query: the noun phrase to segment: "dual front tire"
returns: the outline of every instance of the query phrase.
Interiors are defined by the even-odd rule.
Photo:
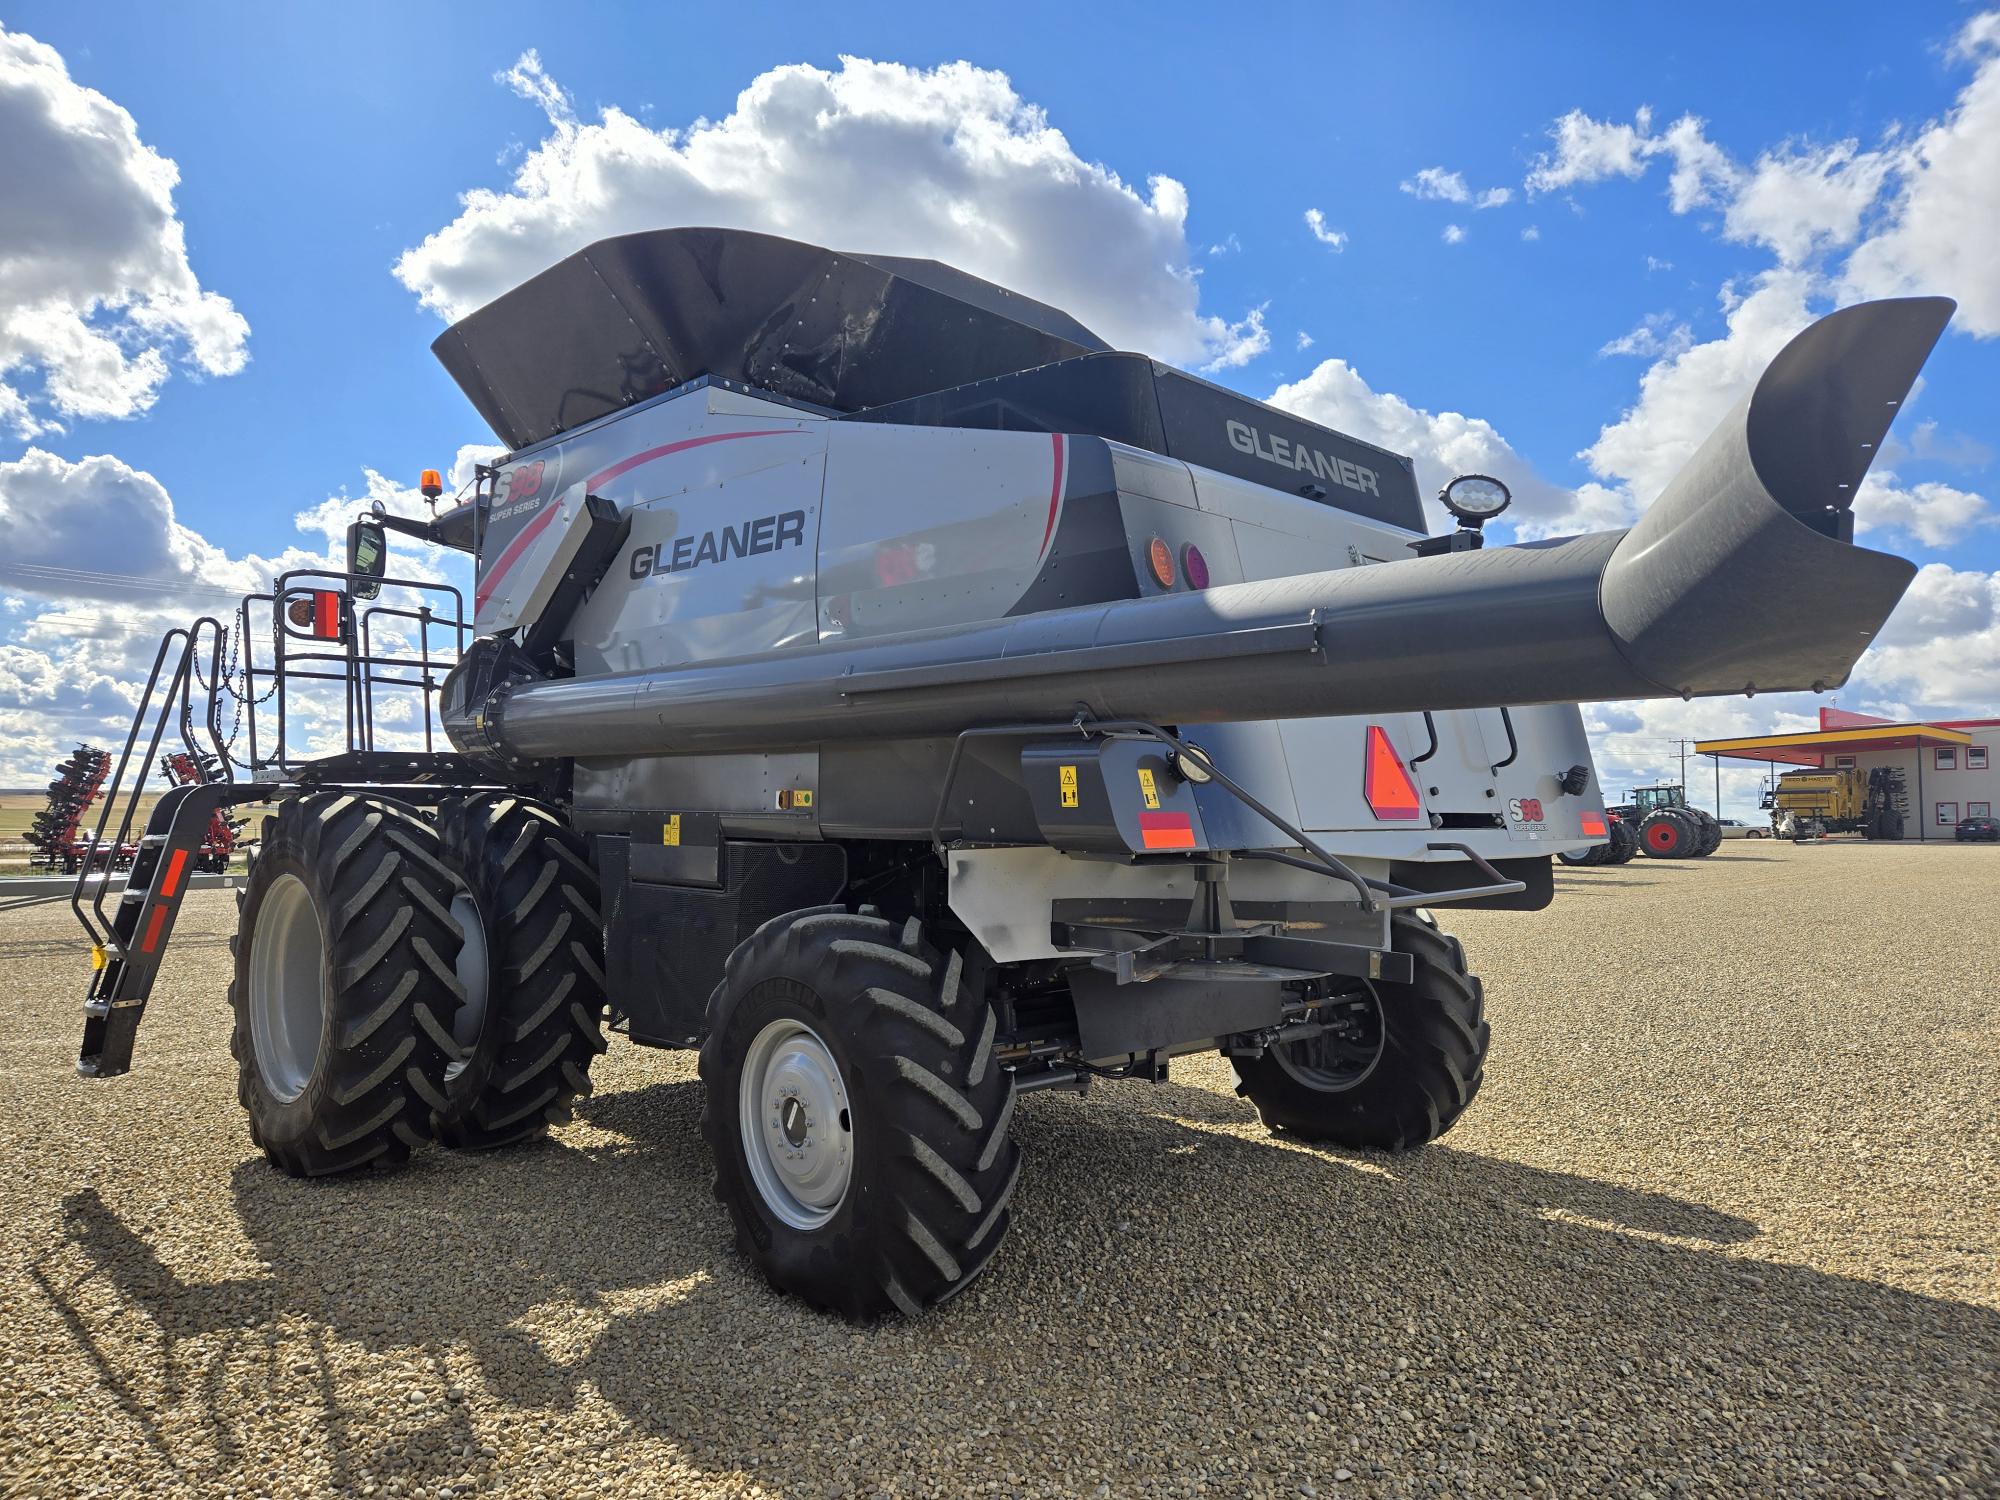
[[[301,1177],[398,1166],[426,1139],[474,1149],[518,1142],[567,1117],[571,1100],[588,1089],[588,1061],[604,1047],[599,1026],[604,1000],[597,885],[579,841],[545,810],[515,798],[477,797],[446,805],[435,827],[415,810],[390,800],[327,792],[289,799],[268,819],[240,901],[230,999],[235,1021],[231,1046],[252,1138],[277,1168]]]

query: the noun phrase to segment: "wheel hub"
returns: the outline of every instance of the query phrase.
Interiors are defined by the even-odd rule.
[[[250,942],[248,1011],[257,1070],[271,1097],[286,1104],[300,1097],[315,1069],[324,1025],[324,934],[308,888],[298,875],[287,873],[276,876],[260,904]]]
[[[1280,1044],[1270,1049],[1281,1069],[1307,1088],[1326,1093],[1342,1092],[1359,1084],[1371,1074],[1382,1056],[1385,1044],[1385,1030],[1379,995],[1368,985],[1361,992],[1330,1002],[1322,1011],[1328,1030],[1298,1042]]]
[[[452,1034],[460,1054],[446,1063],[445,1082],[454,1082],[466,1067],[481,1036],[489,1004],[489,959],[483,923],[474,899],[462,889],[454,895],[449,912],[462,931],[463,939],[454,968],[466,996],[453,1019]]]
[[[752,1042],[745,1059],[739,1090],[739,1120],[745,1157],[753,1179],[767,1207],[786,1224],[808,1231],[820,1228],[834,1216],[847,1195],[853,1164],[852,1120],[841,1068],[823,1039],[804,1022],[782,1017],[767,1024]]]

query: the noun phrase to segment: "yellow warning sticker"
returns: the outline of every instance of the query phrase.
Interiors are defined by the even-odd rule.
[[[1079,804],[1078,772],[1076,765],[1060,765],[1059,770],[1059,789],[1060,805],[1065,808],[1077,808]]]
[[[681,815],[675,814],[670,816],[664,821],[662,841],[665,846],[678,847],[681,842]]]
[[[793,790],[792,803],[794,808],[809,808],[813,805],[814,795],[812,789],[801,788]]]
[[[1140,768],[1137,773],[1143,802],[1145,807],[1150,810],[1159,810],[1161,804],[1154,772],[1148,768]]]

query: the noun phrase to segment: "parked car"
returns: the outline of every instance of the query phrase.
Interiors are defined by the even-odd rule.
[[[1725,818],[1720,820],[1723,839],[1753,839],[1768,838],[1770,834],[1769,827],[1761,825],[1747,825],[1740,820]]]
[[[1979,840],[2000,842],[2000,819],[1981,815],[1962,818],[1956,825],[1955,840],[1963,842]]]

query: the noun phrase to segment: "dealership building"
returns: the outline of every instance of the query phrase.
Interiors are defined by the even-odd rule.
[[[1823,706],[1818,731],[1697,742],[1695,751],[1723,759],[1767,762],[1777,770],[1856,768],[1864,773],[1888,767],[1902,772],[1905,838],[1951,841],[1960,818],[2000,814],[2000,718],[1921,722],[1898,722]]]

